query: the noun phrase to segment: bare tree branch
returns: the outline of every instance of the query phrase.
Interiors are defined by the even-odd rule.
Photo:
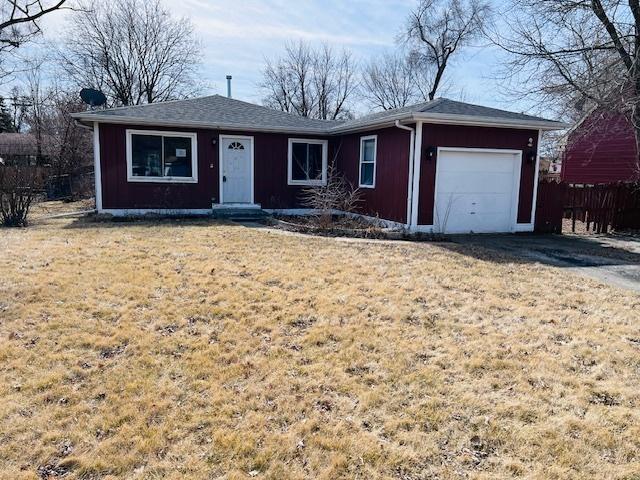
[[[491,20],[491,10],[488,3],[481,0],[420,0],[417,8],[409,14],[406,28],[401,37],[411,50],[411,55],[415,63],[421,65],[425,70],[432,71],[430,86],[428,93],[429,100],[434,98],[442,82],[448,65],[453,55],[460,49],[471,44],[482,35],[484,26]]]
[[[329,45],[322,45],[316,49],[303,42],[285,44],[285,56],[274,61],[267,60],[261,87],[265,95],[264,104],[273,108],[307,117],[325,119],[334,119],[350,117],[349,101],[357,88],[355,62],[351,54],[345,50],[337,55]]]
[[[108,5],[94,0],[72,18],[71,25],[65,40],[65,48],[59,52],[60,63],[76,87],[92,87],[102,90],[107,95],[110,105],[134,105],[142,103],[150,103],[191,96],[200,89],[197,74],[200,63],[200,45],[195,38],[192,24],[186,18],[174,19],[158,0],[116,0]]]

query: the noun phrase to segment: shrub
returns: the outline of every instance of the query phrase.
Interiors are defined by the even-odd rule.
[[[362,192],[348,181],[344,175],[338,172],[334,161],[329,164],[327,170],[327,180],[325,185],[313,186],[305,188],[301,194],[301,201],[303,205],[314,210],[318,219],[318,225],[322,228],[329,228],[333,223],[333,216],[336,211],[349,213],[355,212],[361,200]]]
[[[17,227],[26,226],[30,207],[34,201],[41,192],[44,184],[42,173],[38,167],[30,166],[0,166],[0,219],[4,226],[13,227]]]

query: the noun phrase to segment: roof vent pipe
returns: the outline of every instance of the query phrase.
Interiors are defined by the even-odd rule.
[[[232,76],[231,75],[227,75],[226,77],[227,83],[227,96],[228,98],[232,98],[231,87]]]

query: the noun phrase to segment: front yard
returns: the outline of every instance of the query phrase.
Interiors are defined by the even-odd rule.
[[[56,219],[24,229],[0,230],[0,478],[267,479],[323,479],[592,478],[639,479],[640,471],[640,296],[550,267],[523,262],[477,247],[451,244],[386,242],[318,238],[202,221],[95,223],[84,220]]]

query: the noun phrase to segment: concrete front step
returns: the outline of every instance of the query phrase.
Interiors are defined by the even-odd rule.
[[[257,208],[217,208],[213,210],[212,215],[214,218],[238,221],[254,221],[263,219],[269,217],[269,213],[261,209]]]

